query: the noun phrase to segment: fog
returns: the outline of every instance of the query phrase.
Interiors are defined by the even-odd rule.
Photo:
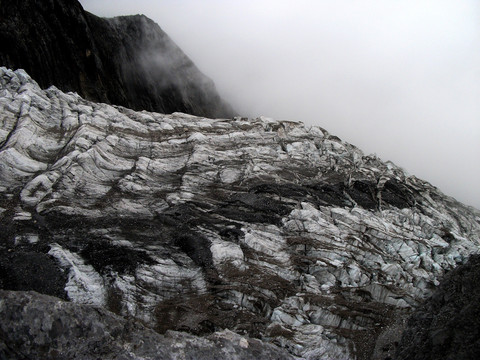
[[[411,174],[423,178],[464,203],[480,208],[480,3],[476,0],[334,0],[258,0],[254,1],[194,0],[133,1],[81,0],[85,9],[101,17],[142,13],[156,21],[197,65],[201,71],[214,80],[220,93],[242,115],[253,117],[264,115],[279,119],[296,120],[311,125],[318,125],[369,153],[375,153],[384,160],[391,160]]]

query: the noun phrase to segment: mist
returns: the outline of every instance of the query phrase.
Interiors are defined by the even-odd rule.
[[[384,160],[391,160],[411,174],[427,180],[445,193],[465,203],[480,209],[480,3],[476,0],[362,0],[311,0],[262,0],[250,1],[195,0],[134,1],[80,0],[85,9],[97,15],[107,17],[142,13],[154,20],[216,85],[219,92],[241,115],[252,117],[263,115],[282,120],[301,121],[308,125],[318,125],[344,140],[356,145],[366,153],[375,153]]]

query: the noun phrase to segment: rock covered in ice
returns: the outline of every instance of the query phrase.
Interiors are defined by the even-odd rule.
[[[169,330],[186,331],[199,336],[226,329],[286,348],[292,355],[308,359],[382,359],[382,348],[392,350],[408,313],[433,292],[443,275],[479,250],[480,213],[442,194],[437,188],[413,176],[407,176],[402,169],[367,154],[318,127],[306,127],[301,123],[259,118],[208,119],[179,113],[168,115],[144,112],[89,102],[72,93],[64,93],[53,87],[44,91],[25,72],[0,69],[0,218],[3,228],[0,257],[15,260],[0,272],[2,288],[14,290],[36,290],[47,294],[66,297],[77,303],[100,305],[118,314],[136,318],[161,333]],[[36,260],[49,270],[46,276],[28,269],[24,254],[36,254]],[[30,281],[23,283],[18,275],[26,270]],[[64,295],[57,288],[63,283]],[[380,350],[376,339],[382,339]]]

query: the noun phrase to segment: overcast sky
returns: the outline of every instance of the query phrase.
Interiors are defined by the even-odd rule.
[[[220,93],[242,115],[253,117],[261,115],[319,125],[343,139],[358,146],[366,153],[375,153],[384,160],[391,160],[411,174],[421,177],[462,202],[480,208],[480,1],[476,0],[234,0],[127,0],[80,0],[86,10],[101,16],[112,16],[142,13],[156,21],[198,66],[202,72],[214,80]]]

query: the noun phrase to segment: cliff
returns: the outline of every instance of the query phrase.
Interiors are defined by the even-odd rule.
[[[53,85],[64,91],[73,91],[89,100],[125,106],[137,110],[146,110],[167,113],[178,111],[208,117],[231,117],[235,114],[230,106],[220,98],[212,81],[200,72],[193,63],[153,21],[142,15],[120,17],[109,19],[100,18],[85,11],[77,0],[51,0],[47,1],[25,0],[18,1],[2,0],[0,4],[0,65],[15,69],[20,68],[24,69],[35,78],[43,89]]]

